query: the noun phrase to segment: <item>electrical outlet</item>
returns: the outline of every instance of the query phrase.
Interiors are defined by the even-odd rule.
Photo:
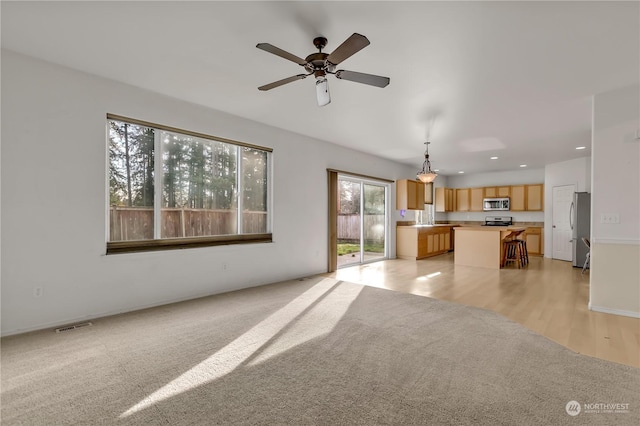
[[[601,214],[601,221],[599,221],[603,224],[619,224],[620,220],[619,213],[605,213]]]
[[[221,266],[221,268],[224,272],[225,271],[228,269],[228,266],[226,262],[223,262]]]
[[[33,296],[36,298],[42,297],[43,293],[43,287],[39,286],[33,288]]]

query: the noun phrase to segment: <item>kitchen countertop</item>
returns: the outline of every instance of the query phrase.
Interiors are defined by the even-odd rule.
[[[435,224],[431,225],[423,224],[413,224],[411,225],[397,225],[406,228],[416,228],[435,227],[449,227],[458,226],[454,224]]]
[[[462,227],[481,227],[485,228],[484,222],[476,221],[461,221],[453,223],[448,223],[438,222],[432,225],[425,225],[418,224],[414,221],[398,221],[396,224],[397,227],[432,227],[439,226]],[[537,227],[544,228],[544,222],[516,222],[511,225],[513,227]],[[498,228],[497,226],[492,228]]]
[[[544,222],[535,222],[517,221],[512,223],[512,226],[537,227],[544,227]],[[485,222],[476,221],[470,222],[472,221],[459,221],[454,224],[460,226],[482,226]]]
[[[515,226],[466,226],[456,227],[455,231],[513,231],[525,231],[527,227],[521,226]]]

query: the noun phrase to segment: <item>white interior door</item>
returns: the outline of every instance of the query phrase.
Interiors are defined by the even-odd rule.
[[[552,258],[562,260],[569,261],[573,261],[573,248],[571,222],[572,206],[574,194],[576,187],[575,185],[565,185],[553,187],[552,214],[552,237],[553,249]]]

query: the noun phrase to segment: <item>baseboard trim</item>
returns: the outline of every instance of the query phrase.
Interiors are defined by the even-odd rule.
[[[59,320],[44,322],[22,328],[11,329],[0,332],[0,337],[4,338],[10,336],[35,332],[48,331],[46,330],[54,331],[55,328],[64,326],[75,323],[89,321],[97,321],[104,318],[133,312],[187,301],[214,295],[219,293],[213,293],[211,294],[205,294],[197,296],[175,299],[130,307],[114,310],[102,312]],[[230,292],[235,290],[226,290]]]
[[[597,312],[606,313],[610,314],[630,317],[635,318],[640,318],[640,312],[629,311],[609,308],[599,306],[595,306],[590,303],[588,305],[589,310]]]
[[[157,301],[152,303],[127,307],[120,309],[99,312],[81,316],[62,319],[35,324],[24,327],[11,329],[0,331],[0,338],[16,335],[49,330],[54,331],[55,328],[80,322],[91,321],[97,321],[104,318],[167,305],[184,302],[201,298],[213,296],[229,292],[251,288],[266,285],[283,281],[295,280],[301,277],[297,276],[292,278],[284,278],[280,280],[271,281],[264,283],[255,283],[240,287],[225,287],[219,288],[212,292],[201,293],[183,297],[161,301]],[[315,272],[302,276],[305,277],[326,274],[326,271],[322,272]]]
[[[636,239],[626,239],[618,238],[614,239],[595,238],[591,239],[591,243],[604,244],[608,244],[629,245],[640,245],[640,240]]]

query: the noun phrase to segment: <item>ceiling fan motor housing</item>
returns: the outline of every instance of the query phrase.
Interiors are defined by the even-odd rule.
[[[313,41],[314,46],[320,50],[321,51],[326,45],[328,41],[325,37],[315,37]]]
[[[305,58],[306,64],[303,66],[310,72],[325,71],[329,68],[329,64],[326,59],[329,55],[325,53],[318,52],[311,54]]]

